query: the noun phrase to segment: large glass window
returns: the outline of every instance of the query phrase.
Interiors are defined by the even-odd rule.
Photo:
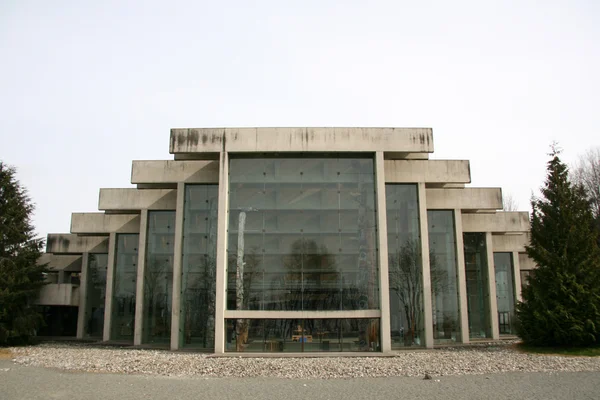
[[[111,340],[118,340],[133,341],[135,322],[136,292],[139,234],[117,234],[117,239],[115,260],[114,281],[112,306],[111,333]]]
[[[494,253],[495,280],[496,282],[496,293],[499,327],[499,334],[514,334],[515,310],[515,291],[512,253],[506,252]]]
[[[332,352],[349,351],[353,352],[366,351],[380,351],[379,319],[248,319],[242,320],[226,319],[226,352]],[[239,327],[241,323],[245,327]]]
[[[413,184],[387,184],[386,189],[388,247],[389,288],[392,347],[423,345],[423,295],[422,266],[417,186]]]
[[[239,310],[359,310],[379,308],[374,170],[373,158],[343,157],[328,158],[291,155],[284,158],[273,157],[251,158],[231,157],[230,164],[228,247],[228,277],[227,308]]]
[[[428,210],[428,223],[430,254],[430,265],[434,338],[435,343],[453,342],[460,339],[460,323],[456,251],[456,242],[454,220],[454,213],[450,210]]]
[[[218,201],[218,185],[186,185],[185,193],[182,270],[180,331],[183,336],[181,344],[185,347],[193,346],[200,348],[214,348],[215,315],[216,255]]]
[[[170,343],[173,275],[173,262],[175,219],[175,211],[148,211],[148,220],[146,262],[144,276],[143,343]]]
[[[86,336],[101,338],[103,333],[106,287],[107,265],[108,258],[107,254],[89,254],[88,260],[87,283],[86,319],[86,327],[85,325]]]
[[[466,281],[468,308],[469,334],[471,338],[484,338],[491,337],[491,325],[489,307],[490,302],[488,283],[488,268],[486,244],[486,237],[485,233],[463,233],[464,246]]]

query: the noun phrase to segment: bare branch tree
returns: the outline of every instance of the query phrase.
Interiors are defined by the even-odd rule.
[[[508,193],[505,195],[503,195],[503,210],[506,211],[518,211],[519,206],[518,203],[512,194]]]
[[[574,183],[582,185],[590,201],[593,213],[596,218],[600,218],[600,146],[592,149],[587,150],[584,154],[579,156],[578,160],[571,169],[571,177]]]

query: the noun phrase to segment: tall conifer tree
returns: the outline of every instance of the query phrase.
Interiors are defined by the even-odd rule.
[[[593,216],[582,186],[573,185],[569,182],[567,166],[559,159],[559,151],[554,144],[548,164],[546,181],[541,190],[541,197],[532,199],[531,238],[530,245],[526,247],[529,257],[538,265],[522,294],[523,302],[518,305],[517,312],[519,320],[518,333],[525,343],[543,346],[583,346],[600,344],[600,254],[597,243],[597,232],[593,227]]]

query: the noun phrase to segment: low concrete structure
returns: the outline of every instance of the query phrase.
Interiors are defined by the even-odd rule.
[[[170,148],[174,161],[133,160],[131,181],[137,188],[101,188],[97,213],[73,213],[70,234],[49,234],[44,259],[53,271],[39,301],[49,307],[78,306],[77,337],[145,345],[208,350],[217,353],[231,352],[382,351],[407,347],[426,347],[481,338],[498,339],[501,335],[514,333],[514,306],[533,266],[524,251],[528,241],[529,219],[527,212],[503,212],[502,189],[464,187],[472,181],[468,160],[428,160],[434,144],[431,128],[203,128],[171,130]]]

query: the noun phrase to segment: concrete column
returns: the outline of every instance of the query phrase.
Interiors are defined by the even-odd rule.
[[[181,320],[181,305],[182,283],[182,261],[183,239],[184,213],[185,184],[179,181],[177,188],[177,198],[175,228],[173,268],[173,287],[172,310],[171,333],[171,350],[177,350],[181,347],[182,331],[180,324]]]
[[[148,221],[148,210],[144,208],[141,212],[139,237],[138,254],[138,263],[136,287],[136,303],[135,318],[134,341],[134,345],[141,345],[143,336],[143,322],[144,300],[144,284],[145,262],[147,243],[146,244]]]
[[[65,275],[65,271],[63,270],[59,270],[58,272],[57,283],[60,284],[66,283],[70,283],[70,281],[68,282],[66,282]]]
[[[109,341],[110,339],[112,316],[112,305],[114,286],[116,247],[116,233],[113,232],[109,234],[109,241],[108,254],[107,267],[106,290],[105,303],[103,337],[103,341]]]
[[[499,339],[499,326],[497,305],[496,290],[495,273],[493,252],[492,233],[490,232],[486,232],[486,243],[488,271],[488,285],[489,301],[490,323],[490,327],[493,339]]]
[[[87,318],[87,289],[89,254],[87,251],[82,254],[82,261],[80,281],[79,302],[78,312],[77,327],[76,337],[79,339],[83,339],[85,332],[85,325]]]
[[[522,302],[522,297],[521,290],[522,286],[520,274],[520,268],[519,251],[513,251],[512,254],[513,274],[514,280],[513,278],[514,286],[515,298],[516,302]]]
[[[426,193],[425,182],[420,182],[418,185],[419,216],[420,229],[423,281],[423,297],[424,319],[424,329],[425,333],[424,342],[426,348],[433,348],[434,342],[433,328],[432,297],[431,288],[430,257],[428,227]]]
[[[385,187],[384,164],[384,156],[383,152],[376,152],[375,163],[376,183],[377,205],[378,241],[379,253],[378,251],[379,265],[379,284],[380,302],[381,318],[380,322],[381,342],[381,351],[386,352],[391,351],[390,305],[389,292],[388,252],[387,225]]]
[[[457,265],[457,278],[458,294],[459,298],[461,335],[460,340],[461,343],[469,343],[469,334],[468,309],[468,305],[466,283],[466,276],[464,252],[464,246],[462,222],[462,213],[460,209],[454,209],[454,219],[456,243]]]
[[[228,194],[229,187],[228,182],[228,170],[229,164],[227,152],[221,152],[219,162],[220,162],[219,169],[218,214],[217,242],[216,257],[216,293],[215,316],[215,353],[225,353],[225,324],[224,320],[225,316],[226,296],[227,239]]]

